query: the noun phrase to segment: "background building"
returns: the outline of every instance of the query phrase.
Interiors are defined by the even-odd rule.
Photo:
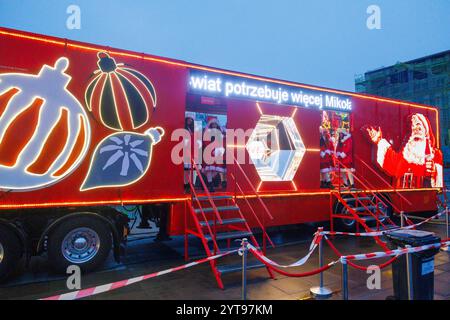
[[[409,61],[405,62],[399,62],[392,66],[380,68],[355,77],[355,92],[366,93],[419,103],[427,104],[439,107],[441,120],[441,136],[442,146],[446,162],[450,162],[450,68],[450,50],[442,52]]]

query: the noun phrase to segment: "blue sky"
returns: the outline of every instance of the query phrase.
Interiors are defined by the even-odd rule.
[[[450,49],[450,0],[291,0],[189,0],[27,0],[0,0],[0,25],[12,28],[175,58],[201,64],[311,84],[353,91],[355,74],[441,51]],[[71,3],[81,7],[81,30],[68,30],[66,26],[66,9]],[[373,3],[381,8],[381,30],[370,30],[366,27],[367,7]]]

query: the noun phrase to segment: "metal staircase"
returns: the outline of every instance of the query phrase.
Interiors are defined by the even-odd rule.
[[[189,260],[188,249],[188,236],[193,235],[200,238],[207,256],[209,257],[221,253],[238,248],[241,243],[236,241],[245,238],[257,248],[261,248],[247,222],[245,217],[236,201],[236,196],[227,194],[213,195],[209,192],[205,182],[196,164],[193,162],[193,167],[202,186],[204,194],[200,194],[196,191],[191,174],[189,181],[191,193],[191,198],[188,202],[188,209],[189,213],[185,219],[185,260]],[[224,287],[221,277],[223,274],[240,271],[242,267],[241,265],[219,264],[214,259],[210,264],[219,288],[223,289]],[[247,268],[250,269],[265,267],[263,264],[255,260],[248,263]],[[263,239],[268,236],[263,226]],[[271,271],[267,269],[271,277],[273,277]],[[269,243],[273,244],[269,237]]]
[[[370,190],[374,190],[373,186],[368,180],[364,181],[353,173],[353,176],[357,183],[361,185],[364,190],[356,189],[341,189],[340,184],[336,190],[331,190],[330,195],[330,212],[331,231],[334,231],[334,219],[338,218],[341,219],[356,222],[356,232],[359,232],[361,227],[367,232],[386,230],[398,227],[392,220],[388,213],[388,207],[392,208],[393,212],[403,212],[398,208],[387,198]],[[378,236],[373,238],[383,249],[388,250],[386,244]],[[333,198],[337,199],[341,209],[338,213],[335,207],[331,206],[333,202]],[[343,165],[336,159],[338,168],[340,178],[340,169]],[[374,170],[373,169],[358,158],[363,164],[367,165],[370,170]],[[389,183],[383,180],[389,187],[391,187]],[[398,195],[404,198],[400,193],[396,191]],[[413,224],[408,219],[407,224]],[[409,202],[406,198],[405,201]]]

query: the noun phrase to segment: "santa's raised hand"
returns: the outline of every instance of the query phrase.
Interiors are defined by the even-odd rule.
[[[380,127],[377,128],[379,129],[375,129],[374,127],[368,127],[366,130],[370,138],[373,143],[378,144],[378,143],[382,138],[382,132]]]

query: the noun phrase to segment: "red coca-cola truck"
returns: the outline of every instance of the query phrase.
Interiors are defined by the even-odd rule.
[[[120,254],[120,246],[130,232],[128,210],[137,210],[143,227],[152,219],[160,225],[160,235],[185,235],[185,252],[188,259],[188,239],[199,237],[208,255],[225,250],[237,239],[247,237],[262,249],[273,243],[267,231],[269,227],[312,222],[331,221],[331,229],[337,223],[342,228],[386,228],[393,224],[392,214],[403,212],[425,213],[437,210],[437,194],[442,191],[442,155],[439,149],[439,111],[435,107],[292,82],[199,65],[177,60],[3,28],[0,28],[0,277],[5,279],[20,259],[47,252],[50,263],[56,270],[63,270],[72,263],[90,271],[103,262],[112,249],[118,261]],[[221,287],[220,275],[228,271],[212,262],[213,271]]]

